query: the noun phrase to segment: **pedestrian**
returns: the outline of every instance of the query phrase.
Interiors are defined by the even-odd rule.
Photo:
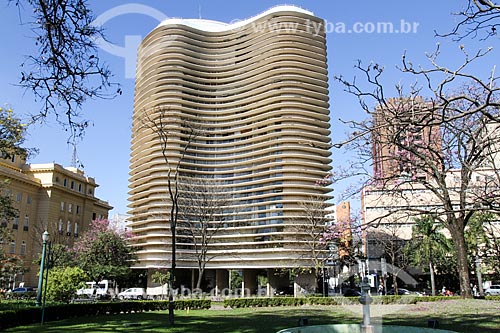
[[[383,294],[384,287],[383,284],[379,284],[378,291],[380,296],[384,295]]]
[[[477,286],[475,283],[472,289],[473,293],[473,296],[478,296],[477,293]]]

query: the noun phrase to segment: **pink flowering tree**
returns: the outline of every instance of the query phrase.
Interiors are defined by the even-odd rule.
[[[97,282],[106,279],[116,280],[126,277],[130,272],[130,267],[135,257],[134,248],[130,246],[129,239],[131,235],[125,232],[120,232],[109,228],[109,221],[105,219],[99,219],[91,222],[90,227],[74,245],[73,250],[77,259],[77,263],[89,276],[93,281]]]

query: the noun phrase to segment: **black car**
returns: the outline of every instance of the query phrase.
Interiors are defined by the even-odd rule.
[[[349,288],[344,290],[343,295],[345,297],[357,297],[361,296],[361,292],[359,290],[355,289],[354,289]]]
[[[408,290],[403,288],[398,288],[396,293],[394,289],[389,290],[387,293],[387,295],[408,295],[412,293]]]
[[[33,298],[36,296],[36,292],[34,288],[28,287],[17,287],[19,288],[15,288],[7,293],[7,298],[23,298],[21,299]]]
[[[281,296],[288,295],[294,295],[294,290],[293,286],[288,286],[290,287],[281,287],[276,289],[275,291],[275,295]]]

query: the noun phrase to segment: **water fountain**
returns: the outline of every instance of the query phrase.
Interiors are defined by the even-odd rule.
[[[453,331],[419,327],[387,325],[371,325],[370,306],[372,299],[369,292],[370,290],[370,286],[368,278],[364,276],[361,286],[361,294],[359,301],[363,307],[363,318],[361,324],[342,324],[328,325],[306,326],[281,330],[276,333],[398,333],[402,332],[409,333],[457,333]]]

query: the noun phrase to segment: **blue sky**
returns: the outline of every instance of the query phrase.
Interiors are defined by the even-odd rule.
[[[135,4],[141,4],[167,17],[186,18],[201,18],[227,22],[251,17],[273,6],[286,3],[296,5],[313,12],[327,22],[327,39],[332,127],[332,141],[336,142],[344,137],[347,129],[337,119],[359,119],[363,116],[356,99],[344,92],[342,87],[332,79],[334,75],[342,75],[348,78],[361,75],[352,68],[358,59],[365,63],[373,61],[382,64],[385,68],[383,81],[390,87],[397,83],[409,86],[416,79],[404,75],[395,67],[401,63],[401,56],[405,50],[413,63],[429,66],[424,53],[434,51],[437,42],[442,43],[444,51],[440,59],[443,64],[457,65],[463,60],[458,43],[435,37],[434,31],[448,32],[458,19],[451,14],[465,5],[466,0],[456,1],[391,1],[387,0],[373,1],[307,1],[291,0],[283,1],[267,0],[239,2],[226,0],[140,1],[131,2],[111,0],[103,1],[90,0],[90,4],[96,16],[106,12],[111,15],[104,26],[108,40],[118,48],[118,55],[102,51],[101,56],[109,65],[115,76],[114,80],[121,83],[123,94],[115,99],[88,101],[83,108],[87,118],[93,121],[78,149],[78,156],[87,175],[95,177],[100,186],[95,194],[116,208],[111,213],[125,213],[127,209],[128,171],[131,119],[133,105],[134,83],[133,75],[127,75],[124,54],[129,56],[133,50],[125,48],[126,42],[147,34],[158,24],[157,18],[139,13],[119,14],[118,6],[128,5],[129,10]],[[17,86],[20,75],[20,65],[26,55],[34,52],[34,45],[29,27],[21,23],[29,21],[28,11],[19,9],[1,0],[0,43],[3,47],[0,53],[0,104],[11,106],[19,116],[41,109],[30,94]],[[31,128],[27,146],[39,148],[40,152],[29,161],[32,163],[54,162],[67,166],[71,163],[72,149],[66,144],[67,134],[57,125],[51,122]],[[357,26],[368,29],[381,22],[389,22],[399,31],[402,21],[417,28],[408,33],[347,32]],[[471,68],[477,75],[486,78],[499,58],[498,51],[494,51]],[[496,37],[485,42],[468,39],[462,42],[472,52],[481,47],[500,45]],[[334,165],[344,163],[346,157],[342,152],[333,151]],[[337,195],[345,184],[335,189]]]

